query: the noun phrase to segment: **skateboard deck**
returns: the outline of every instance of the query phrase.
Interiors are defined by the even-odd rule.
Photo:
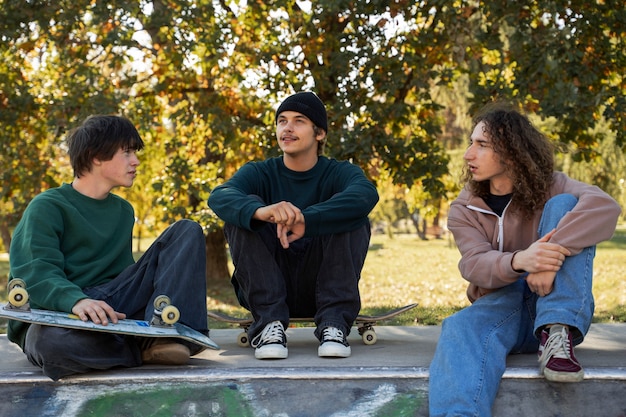
[[[89,321],[83,321],[76,315],[62,312],[36,309],[30,309],[28,302],[28,295],[21,283],[10,282],[9,303],[0,304],[0,317],[23,322],[66,328],[147,337],[165,337],[183,339],[211,349],[219,349],[218,345],[206,335],[177,322],[180,315],[178,309],[171,305],[167,296],[158,296],[154,302],[155,317],[150,321],[127,319],[120,320],[116,323],[110,323],[105,326]]]
[[[354,323],[357,327],[359,333],[365,345],[374,345],[377,341],[377,336],[374,329],[374,325],[381,321],[389,319],[414,308],[419,304],[414,303],[390,311],[379,315],[358,315]],[[238,336],[238,345],[242,347],[249,347],[249,337],[247,332],[253,321],[252,317],[240,318],[234,317],[218,312],[208,311],[208,317],[221,322],[236,324],[244,330]],[[299,318],[290,318],[290,322],[313,322],[314,318],[309,317],[305,318]]]

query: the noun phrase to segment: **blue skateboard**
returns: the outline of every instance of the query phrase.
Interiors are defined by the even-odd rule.
[[[169,298],[162,295],[155,298],[154,303],[154,317],[149,321],[126,319],[120,320],[116,323],[110,323],[105,326],[88,321],[83,321],[77,316],[73,314],[55,311],[31,309],[28,303],[28,294],[23,281],[19,279],[12,279],[8,285],[9,302],[0,306],[0,316],[12,320],[44,325],[83,330],[147,337],[163,337],[183,339],[205,347],[217,350],[219,346],[207,336],[176,321],[180,318],[180,312],[175,306],[171,305]]]

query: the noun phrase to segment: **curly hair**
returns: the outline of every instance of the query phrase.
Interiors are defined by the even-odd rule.
[[[510,210],[519,214],[525,218],[531,218],[535,211],[542,209],[549,196],[549,191],[552,181],[554,166],[554,146],[547,137],[534,127],[528,118],[509,106],[497,103],[484,107],[473,119],[473,128],[482,121],[485,126],[485,133],[491,140],[494,152],[498,155],[513,183],[513,190]],[[489,194],[490,185],[488,180],[477,182],[472,179],[472,174],[465,166],[463,173],[463,179],[474,194],[483,198]]]

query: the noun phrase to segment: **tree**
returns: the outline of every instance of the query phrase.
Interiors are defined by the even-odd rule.
[[[368,14],[356,12],[344,19],[341,6],[333,2],[317,3],[317,11],[305,12],[291,2],[276,2],[272,4],[253,2],[243,9],[207,5],[188,9],[164,8],[161,2],[153,2],[154,11],[140,20],[149,34],[150,44],[160,46],[142,50],[143,54],[160,63],[161,74],[152,73],[148,88],[164,92],[161,118],[168,120],[172,128],[166,146],[167,169],[154,183],[167,217],[194,216],[207,226],[209,265],[225,265],[225,257],[215,256],[224,245],[219,222],[209,211],[202,208],[210,189],[230,176],[238,166],[249,160],[278,154],[273,137],[273,106],[281,97],[304,88],[313,88],[328,105],[331,123],[330,155],[360,164],[373,179],[383,170],[389,170],[398,184],[410,184],[419,181],[435,193],[443,192],[438,173],[445,172],[446,158],[436,139],[435,106],[427,93],[430,83],[423,83],[403,61],[412,54],[382,56],[377,52],[395,48],[399,39],[390,38],[390,46],[379,44],[386,38],[385,25],[370,25]],[[198,62],[175,73],[164,70],[186,61]],[[369,14],[386,13],[388,9],[382,3]],[[388,90],[371,88],[392,82],[394,87]],[[407,122],[418,119],[414,115],[423,115],[421,124]],[[184,14],[184,24],[172,29],[174,22],[181,22]],[[218,29],[213,31],[197,30],[204,26]],[[212,273],[218,276],[225,268],[219,267]],[[329,42],[337,45],[339,52],[328,46]],[[221,45],[211,50],[207,45]],[[390,118],[389,105],[394,108]]]
[[[616,132],[617,145],[626,149],[626,83],[624,78],[626,38],[623,28],[626,21],[626,11],[621,2],[612,0],[593,2],[581,0],[571,0],[564,2],[542,1],[511,2],[502,0],[486,2],[458,0],[447,5],[438,7],[438,13],[448,35],[454,34],[460,44],[456,58],[460,70],[467,71],[470,78],[470,91],[473,96],[474,108],[494,99],[518,100],[528,110],[544,117],[554,117],[558,120],[554,133],[563,143],[576,143],[576,161],[595,157],[599,138],[588,131],[607,119],[610,129]],[[443,3],[435,0],[434,5]]]
[[[147,142],[145,176],[128,195],[145,227],[159,227],[182,217],[194,218],[206,228],[209,276],[213,280],[227,275],[227,258],[220,222],[205,204],[211,189],[229,178],[246,161],[278,155],[273,132],[275,106],[288,94],[309,88],[317,92],[327,105],[330,124],[328,155],[361,165],[372,181],[389,178],[394,186],[415,189],[414,206],[440,207],[452,185],[448,176],[448,150],[462,142],[465,107],[452,104],[467,96],[474,108],[496,97],[516,100],[542,117],[558,116],[552,136],[572,145],[577,159],[593,159],[597,136],[590,129],[604,116],[619,148],[624,146],[624,58],[624,9],[608,0],[594,4],[571,0],[563,7],[549,0],[523,3],[425,0],[418,3],[405,0],[386,1],[322,0],[315,2],[278,0],[238,2],[200,0],[106,1],[81,0],[67,1],[30,0],[23,2],[0,0],[0,166],[4,182],[0,203],[3,237],[15,225],[28,201],[41,190],[55,185],[72,174],[60,168],[61,141],[68,127],[91,113],[119,113],[134,121]]]

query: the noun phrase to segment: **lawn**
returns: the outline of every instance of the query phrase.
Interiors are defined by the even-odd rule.
[[[465,295],[466,282],[459,275],[457,265],[460,256],[452,240],[447,238],[422,241],[416,235],[400,234],[391,239],[384,235],[374,235],[362,274],[360,287],[364,314],[375,314],[410,303],[419,303],[419,307],[386,322],[393,325],[410,325],[415,324],[428,325],[439,324],[443,318],[468,305]],[[626,263],[626,229],[619,229],[613,239],[598,245],[594,269],[594,293],[596,302],[595,322],[626,322],[626,281],[623,276]],[[208,308],[239,316],[245,316],[247,312],[238,306],[228,280],[210,283],[207,300]],[[0,274],[5,278],[8,273],[8,256],[0,256]],[[0,298],[6,301],[6,278],[0,284]],[[228,327],[224,324],[211,322],[210,328]]]
[[[374,235],[361,277],[360,288],[364,314],[377,314],[399,306],[417,302],[420,306],[391,320],[385,324],[402,325],[420,324],[425,325],[440,324],[445,317],[469,304],[465,295],[467,283],[460,276],[457,266],[460,255],[451,238],[422,241],[416,235],[400,234],[391,239],[384,235]],[[594,293],[596,302],[595,322],[626,322],[626,281],[623,276],[626,263],[626,228],[617,231],[613,239],[598,246],[594,269]],[[238,306],[227,281],[213,284],[209,291],[208,308],[239,316],[245,316],[247,312]],[[224,327],[219,323],[211,323],[211,327]]]

